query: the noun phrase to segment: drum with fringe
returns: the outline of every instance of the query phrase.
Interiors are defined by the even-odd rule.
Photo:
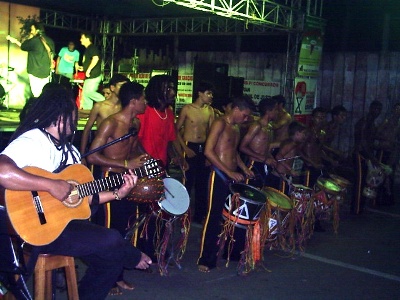
[[[244,228],[255,223],[260,218],[260,213],[265,205],[267,200],[266,195],[261,191],[253,186],[240,183],[235,183],[230,185],[230,189],[231,193],[226,199],[224,207],[222,214],[225,219],[229,220],[234,223],[236,227]]]
[[[284,236],[289,228],[291,212],[293,208],[293,202],[288,196],[281,192],[271,187],[264,187],[263,189],[264,193],[266,193],[268,201],[268,209],[270,212],[270,216],[268,222],[269,233],[268,236],[268,240],[274,240],[278,234]]]

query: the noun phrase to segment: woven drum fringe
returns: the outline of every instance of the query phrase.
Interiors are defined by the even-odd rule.
[[[256,265],[262,260],[262,250],[263,248],[261,242],[262,231],[259,219],[255,224],[247,226],[246,230],[245,247],[241,253],[241,257],[238,266],[238,274],[245,274],[255,269]],[[227,218],[224,222],[218,243],[219,245],[218,260],[221,258],[225,248],[227,239],[229,239],[227,253],[227,258],[226,267],[229,267],[230,257],[235,241],[234,237],[235,225],[239,218],[237,214],[234,218]],[[233,216],[232,212],[236,210],[240,207],[240,193],[234,193],[231,199],[230,211],[229,212],[230,216]]]
[[[156,221],[155,248],[157,258],[158,262],[159,271],[162,276],[168,276],[168,263],[171,258],[178,264],[182,258],[186,250],[187,243],[190,229],[190,213],[189,211],[176,219],[172,218],[166,221],[163,217],[163,213],[161,210],[157,215]],[[179,221],[180,228],[179,231],[181,234],[176,244],[170,244],[174,242],[172,238],[174,233],[174,222]],[[168,246],[173,247],[173,253],[177,252],[175,257],[166,257]]]
[[[228,267],[230,260],[230,256],[232,252],[234,243],[234,236],[235,224],[239,218],[237,214],[233,220],[227,218],[223,225],[221,235],[220,233],[218,243],[219,249],[217,257],[219,261],[224,251],[226,242],[229,237],[229,242],[228,246],[226,267]],[[232,211],[236,210],[240,205],[240,193],[234,193],[231,198],[231,203],[230,208],[229,215],[232,216]]]

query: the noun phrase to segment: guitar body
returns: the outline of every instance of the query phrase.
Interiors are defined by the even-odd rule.
[[[38,195],[42,206],[46,223],[42,224],[38,215],[31,191],[24,191],[6,190],[5,195],[5,202],[10,221],[13,227],[23,240],[30,244],[38,246],[48,244],[55,240],[62,232],[70,221],[76,219],[88,219],[91,213],[87,196],[80,200],[75,189],[66,201],[62,202],[55,198],[51,194],[42,191],[38,191]],[[56,179],[65,180],[72,184],[77,185],[93,181],[93,176],[89,169],[80,164],[75,164],[68,167],[59,173],[53,173],[34,167],[27,167],[23,169],[32,174],[52,179]]]

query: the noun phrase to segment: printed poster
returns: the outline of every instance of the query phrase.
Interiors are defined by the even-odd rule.
[[[301,47],[299,56],[298,73],[299,76],[307,76],[316,77],[318,76],[322,53],[323,47],[323,39],[325,24],[324,20],[308,17],[306,20],[305,29],[303,33]]]

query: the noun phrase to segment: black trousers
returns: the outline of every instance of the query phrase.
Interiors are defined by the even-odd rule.
[[[81,258],[88,268],[78,287],[79,293],[80,300],[91,299],[105,299],[124,268],[132,269],[139,263],[141,256],[141,252],[130,244],[130,241],[124,239],[118,231],[113,229],[109,229],[92,223],[86,220],[74,220],[69,223],[59,237],[54,241],[46,246],[34,247],[33,251],[36,253],[45,253],[77,257]]]
[[[198,223],[202,223],[206,215],[207,211],[207,190],[208,178],[210,171],[209,167],[206,167],[206,160],[204,152],[205,143],[195,143],[187,142],[187,146],[196,153],[196,156],[191,158],[186,157],[186,161],[187,161],[189,165],[189,169],[185,173],[186,179],[184,179],[184,184],[190,196],[191,193],[194,186],[194,211],[193,220]]]
[[[209,267],[210,269],[216,267],[218,250],[219,250],[218,242],[219,238],[218,236],[221,232],[222,211],[223,211],[225,201],[230,192],[229,186],[226,179],[216,174],[215,170],[212,170],[209,177],[210,185],[208,203],[208,211],[203,228],[202,234],[200,256],[198,260],[198,265],[203,265]]]

